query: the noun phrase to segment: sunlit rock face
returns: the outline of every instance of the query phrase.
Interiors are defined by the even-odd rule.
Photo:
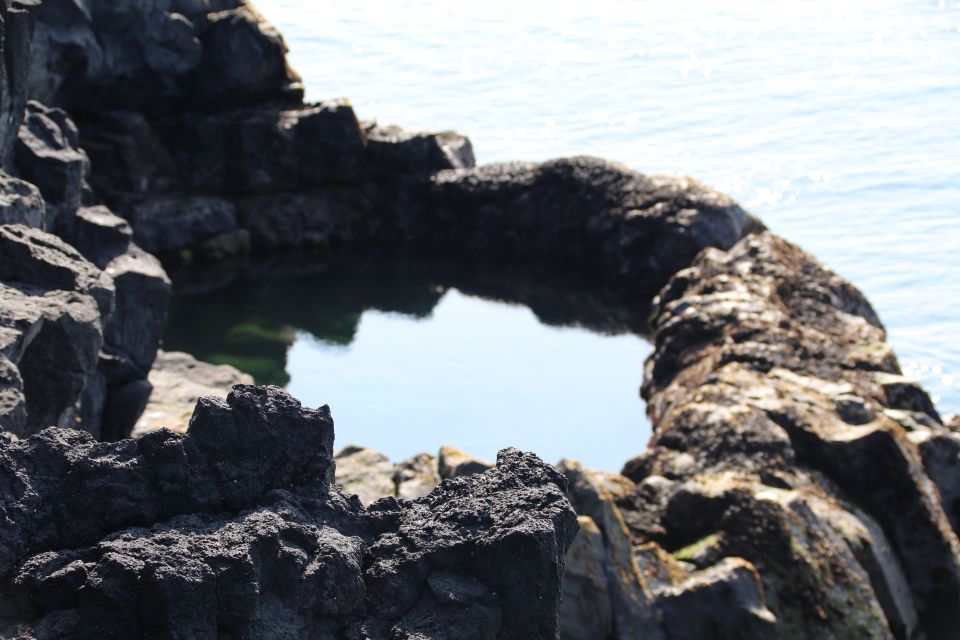
[[[772,235],[730,199],[686,178],[649,177],[594,157],[477,167],[467,137],[359,122],[345,99],[306,105],[280,35],[245,0],[48,0],[0,3],[4,65],[0,65],[0,565],[0,637],[181,637],[504,638],[954,638],[960,625],[958,423],[944,425],[925,391],[903,377],[877,316],[860,292],[799,249]],[[639,297],[661,292],[654,305],[655,341],[643,388],[655,434],[648,450],[626,464],[622,475],[597,473],[568,461],[557,471],[530,454],[504,450],[493,467],[452,449],[391,464],[368,449],[349,449],[334,460],[330,412],[305,408],[277,388],[238,386],[224,400],[202,399],[184,434],[145,429],[143,438],[109,443],[129,434],[146,401],[171,285],[159,259],[205,269],[253,256],[390,252],[452,256],[471,266],[497,261],[571,269]],[[202,381],[218,391],[241,374],[222,370]],[[169,372],[197,367],[164,357]],[[334,485],[335,465],[340,462],[344,491]]]
[[[647,452],[627,464],[624,471],[638,489],[617,500],[634,541],[655,541],[689,569],[711,570],[729,558],[744,558],[757,573],[763,603],[776,620],[776,633],[801,637],[953,637],[960,598],[960,555],[949,517],[955,488],[944,472],[944,453],[952,446],[952,433],[942,425],[925,392],[902,377],[877,316],[860,292],[797,248],[771,234],[763,233],[744,239],[729,251],[708,250],[672,279],[655,303],[656,349],[648,363],[644,392],[656,434]]]
[[[0,443],[0,470],[9,481],[0,497],[5,522],[0,530],[0,635],[23,637],[176,636],[262,638],[301,637],[369,637],[554,638],[565,552],[577,531],[577,520],[566,498],[564,477],[532,455],[505,449],[495,468],[483,474],[451,480],[417,501],[379,500],[366,508],[334,487],[333,425],[328,408],[307,409],[276,387],[236,386],[224,402],[206,398],[198,403],[186,437],[161,429],[138,439],[103,445],[82,432],[52,428],[16,443]]]

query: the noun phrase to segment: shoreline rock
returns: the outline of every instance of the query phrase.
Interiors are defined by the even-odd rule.
[[[328,408],[307,409],[277,388],[237,385],[224,401],[204,397],[198,404],[186,437],[161,429],[136,440],[100,445],[84,432],[52,429],[15,443],[0,443],[0,470],[29,491],[0,493],[6,519],[0,527],[0,636],[15,630],[29,637],[95,637],[106,631],[115,635],[230,635],[247,638],[308,636],[381,638],[462,630],[475,638],[554,637],[564,554],[576,531],[576,519],[567,502],[563,477],[531,455],[508,449],[499,454],[496,468],[482,475],[450,482],[417,501],[380,500],[366,509],[333,487],[333,425]],[[470,524],[480,518],[488,524],[480,529]]]
[[[942,420],[926,392],[903,376],[876,314],[860,291],[772,233],[731,200],[687,178],[648,177],[594,157],[476,167],[468,138],[358,121],[347,100],[304,105],[301,81],[287,65],[282,37],[244,0],[112,3],[99,0],[0,1],[4,66],[0,65],[0,545],[0,637],[91,637],[153,634],[250,637],[603,638],[952,638],[960,624],[960,492],[957,482],[958,422]],[[654,294],[655,353],[648,359],[643,390],[655,434],[647,450],[626,464],[621,475],[598,473],[566,461],[558,471],[515,449],[501,452],[495,467],[448,464],[454,452],[391,464],[357,449],[340,456],[344,473],[354,457],[353,483],[371,488],[368,507],[334,486],[333,429],[328,410],[307,410],[277,388],[238,386],[224,400],[200,399],[185,437],[164,429],[126,440],[163,372],[177,371],[153,391],[176,404],[241,376],[165,353],[154,367],[171,286],[163,265],[215,271],[198,290],[231,280],[225,263],[296,252],[315,260],[375,253],[454,257],[466,264],[509,263],[550,270],[563,266],[637,299]],[[200,372],[204,385],[175,388]]]
[[[147,380],[152,388],[145,408],[131,434],[132,438],[140,438],[161,427],[182,435],[187,432],[193,409],[201,397],[225,398],[233,386],[239,384],[253,385],[253,378],[228,365],[214,365],[198,361],[187,353],[167,352],[160,350]]]
[[[779,633],[793,632],[802,637],[906,637],[949,638],[955,633],[960,592],[960,546],[945,514],[941,497],[903,423],[905,416],[944,434],[923,390],[899,376],[899,368],[877,316],[861,293],[796,247],[765,232],[744,239],[729,252],[708,249],[666,286],[655,303],[656,349],[648,361],[644,392],[655,433],[647,452],[626,464],[623,474],[637,483],[637,491],[619,502],[635,542],[655,541],[703,570],[729,557],[742,557],[755,568]]]

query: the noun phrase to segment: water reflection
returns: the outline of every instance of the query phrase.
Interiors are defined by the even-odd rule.
[[[259,384],[288,385],[287,354],[299,331],[330,346],[349,346],[353,340],[364,311],[373,310],[401,314],[410,318],[427,319],[446,292],[455,289],[469,296],[528,306],[542,325],[581,328],[603,335],[634,334],[648,336],[649,300],[635,300],[616,290],[603,289],[578,276],[506,266],[484,269],[466,268],[446,260],[394,258],[374,260],[367,259],[316,265],[306,268],[291,261],[265,263],[239,269],[231,268],[229,283],[197,287],[192,274],[174,274],[178,285],[163,342],[164,349],[185,351],[202,360],[219,364],[230,364],[254,376]]]
[[[489,459],[502,447],[515,446],[534,451],[553,463],[565,456],[579,458],[592,467],[613,470],[645,446],[650,432],[638,391],[645,359],[652,346],[641,337],[646,327],[648,303],[629,299],[615,291],[601,290],[573,276],[507,268],[468,270],[444,261],[391,260],[338,262],[305,272],[288,265],[260,265],[213,291],[179,294],[173,305],[163,348],[190,352],[202,360],[231,364],[254,375],[258,382],[284,385],[306,405],[330,404],[337,422],[338,446],[354,443],[377,448],[396,460],[449,443]]]

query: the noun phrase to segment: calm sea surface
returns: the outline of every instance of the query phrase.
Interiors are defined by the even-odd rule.
[[[430,129],[455,129],[471,136],[479,163],[587,154],[618,160],[644,173],[684,173],[734,197],[777,232],[802,246],[863,289],[879,310],[906,372],[924,381],[945,414],[960,410],[960,3],[931,0],[815,0],[797,2],[687,0],[683,2],[491,0],[481,3],[444,0],[354,2],[256,0],[257,8],[285,34],[292,63],[306,81],[309,100],[349,96],[360,117]],[[380,446],[385,431],[398,440],[411,438],[410,451],[437,447],[417,437],[409,405],[390,409],[391,398],[370,399],[368,374],[390,376],[414,387],[429,386],[433,364],[413,361],[389,374],[380,370],[383,356],[402,344],[437,344],[465,326],[486,355],[492,343],[503,347],[501,372],[518,368],[532,386],[541,381],[522,368],[524,349],[538,338],[523,310],[495,311],[454,293],[438,305],[432,322],[415,323],[372,313],[364,315],[355,344],[322,361],[316,341],[296,340],[289,356],[290,388],[307,403],[330,402],[338,422],[338,439]],[[526,396],[503,400],[501,416],[484,411],[482,397],[495,393],[476,351],[457,353],[462,384],[478,397],[459,417],[446,413],[448,441],[487,456],[500,444],[480,433],[526,402]],[[543,412],[543,423],[517,430],[510,441],[542,452],[551,461],[561,453],[612,469],[641,448],[646,433],[635,442],[613,435],[582,444],[572,440],[555,452],[536,434],[549,430],[548,401],[530,412]],[[576,411],[581,434],[598,433],[604,416],[587,411],[612,403],[599,384],[595,396],[573,396],[556,380],[548,384],[563,411]],[[636,356],[614,339],[596,336],[590,354],[604,344],[639,361],[624,372],[634,404],[644,347]],[[423,424],[432,421],[446,395],[418,396]],[[570,331],[541,338],[562,343],[580,338]]]

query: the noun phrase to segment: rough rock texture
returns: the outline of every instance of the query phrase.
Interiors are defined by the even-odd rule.
[[[375,123],[362,123],[366,139],[367,156],[370,163],[379,172],[394,175],[398,173],[412,173],[422,171],[437,171],[447,169],[465,169],[474,167],[476,163],[471,143],[467,138],[454,132],[446,132],[436,133],[411,130],[395,125],[379,125]]]
[[[504,259],[551,266],[576,265],[576,269],[608,283],[641,292],[654,293],[674,273],[687,265],[701,249],[711,246],[727,249],[759,224],[728,197],[708,189],[691,179],[662,176],[648,177],[611,162],[585,157],[574,157],[539,164],[512,163],[438,172],[415,186],[404,185],[399,193],[389,195],[393,205],[383,222],[393,238],[401,238],[421,250],[491,261]]]
[[[24,114],[24,108],[28,98],[31,55],[31,43],[33,36],[33,20],[31,16],[31,1],[24,2],[3,0],[0,4],[0,29],[2,37],[2,54],[3,64],[0,64],[0,167],[7,168]]]
[[[678,585],[657,590],[657,607],[661,614],[663,632],[667,638],[748,638],[752,640],[775,639],[787,636],[783,629],[776,626],[776,619],[763,603],[763,595],[756,569],[745,559],[728,557],[701,571],[696,571]]]
[[[441,481],[437,467],[437,457],[426,454],[418,454],[394,465],[393,478],[396,489],[396,495],[401,498],[408,499],[415,499],[430,493]]]
[[[132,437],[139,438],[156,429],[165,428],[177,433],[186,434],[195,405],[201,397],[225,398],[233,386],[239,384],[253,384],[252,377],[228,365],[215,365],[198,361],[187,353],[159,351],[148,378],[152,389],[147,404],[132,433]]]
[[[909,431],[908,437],[919,449],[926,472],[937,488],[944,509],[954,531],[960,536],[960,435],[955,428],[951,429],[930,420],[917,421],[910,416],[903,416],[899,421]]]
[[[105,269],[110,262],[128,251],[132,237],[132,230],[127,222],[102,205],[79,208],[76,213],[74,233],[71,238],[73,246],[100,269]]]
[[[558,468],[570,484],[571,501],[580,519],[581,532],[568,553],[561,619],[562,639],[567,640],[616,639],[656,637],[656,615],[645,579],[635,558],[629,531],[615,501],[634,491],[633,482],[621,476],[590,471],[573,461],[562,461]]]
[[[107,327],[105,338],[109,349],[122,353],[139,372],[145,374],[149,371],[157,352],[159,336],[164,326],[166,310],[171,292],[170,282],[158,260],[132,243],[126,251],[110,261],[103,271],[113,279],[117,292],[117,301],[115,313]]]
[[[23,436],[49,425],[81,426],[97,436],[118,438],[128,433],[143,407],[145,378],[157,346],[171,286],[157,260],[134,247],[111,261],[103,273],[57,236],[19,225],[0,225],[0,326],[3,330],[2,353],[10,366],[16,366],[17,373],[9,372],[7,387],[26,404],[0,421],[1,428]]]
[[[20,436],[28,435],[49,425],[72,426],[76,417],[79,398],[95,370],[106,324],[114,309],[114,283],[72,248],[57,237],[39,230],[19,225],[0,225],[0,353],[3,357],[3,407],[0,411],[0,428]]]
[[[447,479],[481,473],[492,467],[491,463],[478,459],[467,453],[449,445],[441,446],[437,460],[437,468],[440,478]]]
[[[635,544],[655,542],[702,576],[726,576],[738,598],[743,624],[718,637],[752,637],[749,624],[770,625],[763,606],[776,618],[776,637],[951,638],[960,622],[960,548],[948,519],[955,488],[949,474],[952,441],[920,387],[903,378],[876,315],[861,293],[797,248],[771,234],[763,233],[744,239],[730,251],[708,250],[672,279],[655,304],[656,350],[648,362],[644,391],[655,434],[648,451],[625,466],[624,474],[638,484],[635,491],[617,500]],[[670,602],[660,604],[671,637],[698,637],[705,627],[687,620],[677,609],[677,627],[670,622]],[[670,587],[710,595],[696,580]],[[650,589],[661,600],[672,592],[654,585]],[[718,604],[728,625],[734,610]],[[759,576],[762,585],[749,586],[751,574]],[[721,564],[739,557],[737,568]]]
[[[104,341],[96,374],[85,391],[80,425],[97,437],[106,440],[115,440],[129,436],[147,401],[150,391],[147,377],[155,358],[166,318],[166,312],[172,291],[170,281],[158,260],[130,241],[126,226],[106,209],[96,212],[83,208],[77,211],[75,230],[82,241],[77,243],[91,259],[105,264],[103,274],[113,282],[116,291],[114,311],[104,330]]]
[[[84,177],[88,169],[88,160],[85,152],[79,148],[79,131],[64,110],[49,108],[38,102],[32,101],[27,104],[24,118],[15,148],[15,164],[19,175],[37,186],[42,194],[47,206],[46,228],[69,238],[73,237],[76,210],[80,207],[83,193]]]
[[[358,121],[348,101],[305,104],[280,36],[245,0],[46,0],[41,3],[0,1],[4,65],[0,65],[0,453],[0,637],[192,637],[495,638],[719,638],[954,638],[960,625],[960,486],[957,480],[960,424],[942,421],[926,392],[902,376],[878,318],[860,293],[795,247],[769,234],[733,201],[686,178],[647,177],[610,162],[585,157],[475,168],[470,141],[454,133],[427,133]],[[366,450],[341,454],[342,482],[367,488],[368,509],[333,486],[332,425],[326,410],[306,410],[276,388],[239,387],[225,400],[201,400],[186,437],[162,430],[107,445],[129,433],[165,369],[219,388],[239,374],[170,355],[150,379],[171,284],[149,250],[171,265],[207,264],[252,255],[387,253],[451,256],[472,267],[494,262],[574,271],[633,294],[662,291],[655,305],[656,345],[643,386],[655,432],[650,448],[615,476],[564,464],[567,480],[529,454],[503,451],[494,470],[450,450],[389,465]],[[166,410],[199,390],[167,382],[154,395]],[[583,533],[569,552],[570,579],[561,586],[563,556],[578,526],[564,497],[568,481]],[[557,626],[560,589],[568,597]]]
[[[383,497],[396,495],[396,489],[393,479],[394,466],[386,455],[371,449],[351,445],[345,447],[335,454],[336,468],[336,483],[348,494],[355,494],[365,506]]]
[[[0,172],[0,224],[19,224],[29,227],[42,229],[46,228],[47,220],[45,204],[38,188],[30,183]]]
[[[186,437],[162,429],[139,439],[101,445],[82,432],[52,429],[16,443],[0,443],[0,508],[0,634],[4,637],[111,637],[362,638],[554,638],[564,553],[576,531],[576,519],[566,500],[564,478],[532,455],[509,449],[500,453],[496,468],[484,474],[446,482],[428,496],[415,501],[380,500],[366,509],[333,487],[333,427],[328,408],[307,409],[277,388],[237,386],[225,401],[201,399]]]
[[[112,3],[54,1],[41,3],[0,3],[5,33],[2,42],[6,64],[0,76],[0,165],[18,177],[0,172],[0,224],[16,224],[56,234],[57,238],[32,235],[12,244],[11,226],[3,235],[5,247],[0,264],[0,281],[35,299],[39,292],[74,291],[94,296],[98,317],[74,311],[72,315],[57,311],[35,312],[32,322],[45,317],[45,328],[35,325],[43,340],[33,341],[33,334],[26,333],[21,350],[30,345],[33,356],[49,352],[43,365],[34,356],[21,363],[21,355],[7,356],[10,363],[19,366],[19,382],[10,377],[11,398],[24,395],[24,389],[13,391],[25,384],[27,414],[2,425],[23,434],[44,426],[77,424],[99,438],[115,439],[128,435],[150,393],[146,377],[155,355],[170,293],[170,283],[159,262],[132,243],[130,226],[105,207],[98,205],[87,183],[90,166],[77,127],[65,111],[27,100],[29,66],[44,57],[49,38],[43,19],[55,19],[65,30],[57,46],[64,57],[47,70],[61,74],[74,67],[79,50],[87,45],[96,46],[95,38],[78,36],[93,14],[109,23]],[[95,332],[53,334],[67,316],[79,327],[96,325]],[[88,352],[102,348],[95,370],[90,372]],[[30,35],[34,19],[40,17],[40,28],[32,47]],[[53,401],[42,408],[39,404],[49,388]],[[56,372],[58,353],[62,351],[64,371]],[[84,281],[104,280],[103,286],[88,286]],[[8,414],[21,416],[20,410]]]
[[[30,95],[48,103],[89,111],[123,108],[151,112],[215,108],[230,104],[297,100],[303,95],[298,77],[286,66],[283,38],[244,0],[197,2],[189,0],[136,0],[117,4],[109,0],[58,0],[43,2],[38,10]]]

